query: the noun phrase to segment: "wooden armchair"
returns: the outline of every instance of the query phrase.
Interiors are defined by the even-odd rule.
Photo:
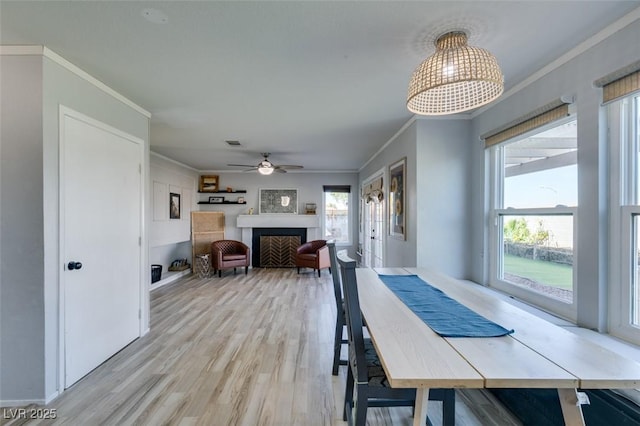
[[[294,261],[297,268],[298,273],[300,273],[300,268],[303,267],[311,268],[318,271],[318,276],[321,277],[321,269],[331,267],[328,248],[326,244],[326,240],[313,240],[315,241],[310,241],[303,244],[297,248]]]
[[[235,275],[237,267],[245,267],[245,274],[248,274],[248,267],[250,263],[250,249],[243,242],[232,240],[219,240],[211,243],[211,250],[212,266],[214,271],[214,275],[217,271],[220,278],[222,269],[233,268]]]

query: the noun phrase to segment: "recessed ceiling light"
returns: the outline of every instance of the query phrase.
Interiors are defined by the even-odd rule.
[[[168,22],[168,18],[167,14],[162,11],[158,9],[151,8],[147,8],[142,11],[142,15],[147,21],[158,24],[165,24]]]

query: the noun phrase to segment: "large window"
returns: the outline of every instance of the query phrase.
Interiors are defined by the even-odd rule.
[[[611,131],[612,163],[611,204],[611,248],[612,248],[610,281],[612,302],[611,316],[612,332],[640,344],[640,134],[640,95],[636,94],[617,101],[608,106]]]
[[[335,185],[329,186],[324,186],[323,213],[323,221],[324,239],[329,240],[334,240],[336,244],[350,244],[351,240],[350,207],[350,186],[337,186]]]
[[[505,141],[490,148],[494,178],[491,240],[493,246],[491,284],[532,303],[566,316],[572,316],[574,297],[574,265],[575,215],[577,204],[577,123],[574,117],[551,123],[538,129]]]

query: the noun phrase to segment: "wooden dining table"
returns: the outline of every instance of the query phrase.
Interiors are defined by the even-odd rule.
[[[429,388],[557,388],[565,425],[585,425],[581,405],[586,403],[584,394],[577,389],[616,389],[640,387],[640,364],[534,315],[492,295],[483,287],[467,281],[457,280],[425,268],[357,268],[356,273],[361,310],[391,388],[417,388],[413,425],[424,425],[426,421]],[[378,277],[378,273],[389,275],[414,274],[468,308],[507,329],[513,329],[514,333],[500,337],[442,337],[436,333],[395,295]]]

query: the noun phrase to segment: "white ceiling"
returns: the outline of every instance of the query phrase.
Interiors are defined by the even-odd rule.
[[[470,44],[492,51],[504,71],[506,91],[640,5],[640,1],[284,1],[151,1],[0,1],[0,44],[42,44],[151,112],[151,150],[200,170],[225,170],[227,163],[258,164],[261,152],[270,152],[274,164],[301,164],[308,170],[357,170],[412,117],[405,107],[407,86],[413,69],[433,51],[432,42],[437,36],[451,29],[464,29],[470,33]],[[151,8],[165,14],[168,19],[163,25],[144,19],[143,10]],[[240,140],[242,147],[228,147],[224,140]]]

